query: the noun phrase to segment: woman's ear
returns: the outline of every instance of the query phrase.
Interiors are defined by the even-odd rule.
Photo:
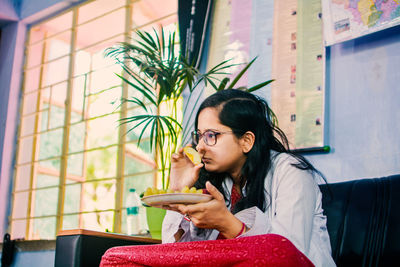
[[[248,153],[252,148],[254,144],[255,140],[255,136],[253,132],[249,131],[248,130],[245,134],[244,133],[240,139],[241,144],[243,153]]]

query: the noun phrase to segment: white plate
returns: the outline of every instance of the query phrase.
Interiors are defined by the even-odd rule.
[[[167,194],[163,194],[146,196],[141,199],[144,203],[150,206],[161,207],[162,205],[175,204],[194,204],[202,202],[206,202],[212,199],[212,196],[208,194],[185,193],[184,193],[171,193]]]

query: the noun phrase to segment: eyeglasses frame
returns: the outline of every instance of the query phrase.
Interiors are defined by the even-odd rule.
[[[221,132],[209,129],[205,131],[202,133],[198,130],[193,131],[191,132],[191,136],[193,144],[197,146],[199,143],[200,139],[203,139],[204,143],[208,146],[213,146],[217,144],[217,136],[220,135],[229,133],[233,133],[233,131],[229,131]],[[215,137],[215,143],[211,145],[211,144],[208,143],[206,137],[205,139],[205,134],[210,132],[213,133]],[[196,133],[198,135],[198,139],[195,138]],[[197,140],[199,141],[196,141]]]

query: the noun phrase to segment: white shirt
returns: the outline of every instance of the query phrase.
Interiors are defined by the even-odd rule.
[[[265,188],[270,195],[266,194],[267,203],[271,202],[264,213],[257,207],[253,207],[240,211],[234,215],[250,229],[239,237],[258,235],[272,233],[281,235],[287,238],[318,267],[321,266],[336,266],[331,256],[331,250],[329,237],[326,225],[326,218],[323,214],[321,198],[322,196],[318,186],[310,172],[301,170],[290,164],[297,163],[296,159],[288,154],[282,153],[272,153],[272,164],[265,180]],[[175,242],[174,234],[181,228],[185,231],[179,242],[203,240],[215,240],[220,232],[214,229],[206,229],[199,234],[196,227],[190,222],[183,220],[183,216],[177,212],[167,211],[163,224],[162,239],[163,243],[168,243]],[[227,178],[223,184],[224,190],[229,193],[233,184],[232,180]]]

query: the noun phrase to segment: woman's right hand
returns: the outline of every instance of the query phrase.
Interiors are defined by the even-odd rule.
[[[171,158],[171,163],[170,184],[169,189],[176,191],[176,190],[180,191],[183,187],[188,186],[189,188],[193,186],[197,180],[199,176],[200,169],[204,166],[202,163],[195,165],[190,160],[183,152],[183,148],[179,148],[178,153],[174,153]]]

